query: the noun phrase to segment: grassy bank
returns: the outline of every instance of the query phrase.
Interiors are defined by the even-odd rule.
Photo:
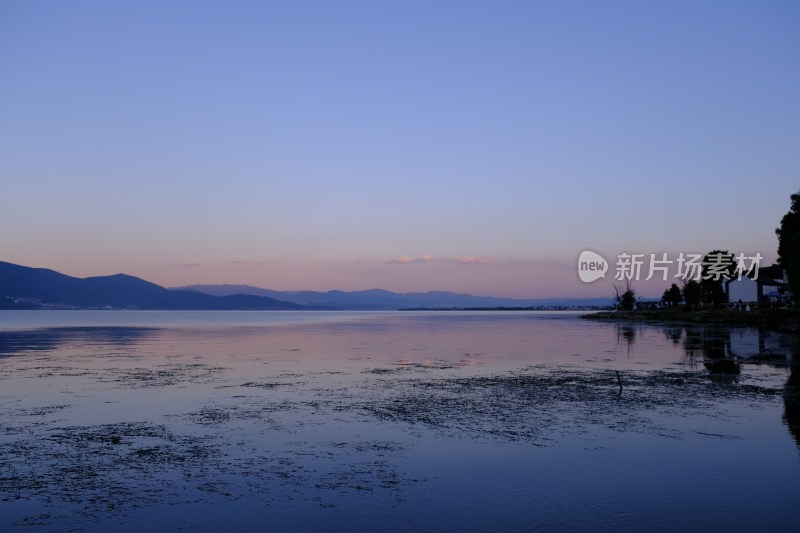
[[[758,309],[750,311],[744,311],[721,309],[691,311],[680,309],[657,309],[630,311],[604,311],[583,315],[582,318],[593,320],[612,321],[628,321],[672,324],[676,323],[685,324],[712,324],[753,327],[761,329],[795,333],[800,333],[800,308],[790,309]]]

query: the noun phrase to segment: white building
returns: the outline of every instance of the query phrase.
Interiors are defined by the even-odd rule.
[[[728,296],[728,303],[754,304],[759,303],[778,302],[783,301],[785,289],[787,284],[783,270],[775,267],[771,267],[763,269],[757,280],[749,277],[733,278],[725,282],[725,290]]]

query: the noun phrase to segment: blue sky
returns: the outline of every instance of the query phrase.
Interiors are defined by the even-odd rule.
[[[775,256],[774,229],[800,184],[800,5],[796,2],[79,2],[19,2],[0,3],[0,91],[1,259],[86,276],[124,271],[166,285],[190,283],[246,283],[279,289],[333,289],[453,290],[508,296],[607,295],[608,284],[580,285],[573,267],[579,251],[589,246],[611,257],[618,252],[707,251],[716,247]]]

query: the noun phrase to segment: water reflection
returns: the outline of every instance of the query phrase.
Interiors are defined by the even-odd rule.
[[[530,345],[527,338],[518,339],[518,346],[513,342],[515,330],[505,321],[471,321],[467,329],[462,322],[449,319],[442,322],[438,316],[403,321],[303,326],[304,339],[301,343],[295,330],[268,330],[232,327],[184,331],[182,335],[208,347],[208,351],[245,354],[260,353],[266,350],[273,353],[304,353],[311,347],[313,353],[331,353],[333,357],[375,357],[388,340],[395,348],[386,357],[408,368],[419,361],[423,368],[459,368],[492,361],[486,354],[503,346],[509,355],[530,356]],[[650,327],[638,324],[617,324],[616,341],[629,355],[634,354],[637,343],[641,344],[639,352],[648,353],[655,348],[649,333],[660,333],[670,346],[679,347],[688,365],[706,369],[711,380],[723,383],[739,383],[744,365],[759,364],[788,369],[788,376],[783,388],[784,408],[783,422],[800,448],[800,343],[797,336],[746,328],[695,325]],[[31,330],[0,331],[0,359],[69,348],[85,353],[88,347],[101,347],[104,353],[113,348],[129,349],[150,342],[155,352],[174,350],[177,332],[166,335],[161,327],[62,327]],[[557,324],[550,322],[545,331],[553,337],[545,341],[545,332],[537,332],[536,340],[546,347],[555,346],[555,340],[567,338],[576,326],[562,321]],[[471,345],[467,342],[470,332],[486,344]],[[444,362],[444,347],[450,347],[454,353]],[[300,366],[305,358],[299,356],[290,363]],[[191,348],[199,353],[198,345]]]
[[[679,345],[683,336],[683,328],[679,327],[664,327],[663,330],[664,335],[667,340],[671,341],[673,345]]]
[[[657,515],[673,521],[660,529],[758,529],[761,521],[790,527],[798,512],[785,495],[796,493],[800,436],[800,371],[791,366],[799,354],[790,337],[749,330],[693,326],[614,325],[516,314],[447,316],[438,314],[272,327],[218,325],[197,327],[61,328],[0,334],[0,382],[3,387],[0,497],[18,498],[5,504],[0,530],[17,517],[31,517],[52,530],[66,517],[66,529],[96,518],[102,530],[119,520],[129,531],[161,528],[254,529],[267,522],[273,529],[323,528],[337,519],[350,530],[416,524],[419,529],[639,530]],[[737,486],[749,487],[713,504],[713,512],[687,485],[713,495]],[[45,518],[28,502],[53,501]],[[617,391],[616,370],[625,389]],[[579,521],[562,522],[569,513]]]
[[[784,389],[784,421],[798,446],[800,449],[800,371],[796,365],[790,366],[790,374]]]
[[[73,327],[57,328],[25,330],[0,331],[0,358],[22,355],[32,352],[39,352],[55,350],[67,345],[83,346],[100,344],[121,347],[130,346],[138,343],[155,334],[158,328],[136,327],[103,327],[99,328]]]
[[[693,328],[687,328],[684,344],[684,349],[688,358],[701,357],[704,366],[709,372],[712,379],[724,381],[737,382],[741,371],[739,360],[731,353],[731,337],[729,329]]]
[[[633,347],[637,339],[637,327],[629,324],[619,324],[617,327],[617,344],[626,344],[628,356],[632,353]]]
[[[800,340],[796,335],[746,328],[730,328],[722,326],[689,326],[667,326],[660,328],[664,337],[674,345],[681,345],[685,356],[686,362],[691,365],[702,362],[712,380],[734,383],[738,382],[743,364],[764,364],[775,367],[788,369],[789,374],[783,390],[784,404],[784,412],[783,421],[800,449]],[[637,339],[636,330],[630,326],[618,325],[617,338],[623,338],[627,341],[629,354]]]

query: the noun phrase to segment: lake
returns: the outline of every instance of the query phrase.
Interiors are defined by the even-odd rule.
[[[552,531],[797,530],[800,519],[800,370],[792,363],[800,360],[798,337],[743,328],[597,323],[567,312],[186,312],[125,311],[0,311],[0,529],[35,531],[126,531],[189,529],[194,531],[299,530],[352,531],[367,530]]]

